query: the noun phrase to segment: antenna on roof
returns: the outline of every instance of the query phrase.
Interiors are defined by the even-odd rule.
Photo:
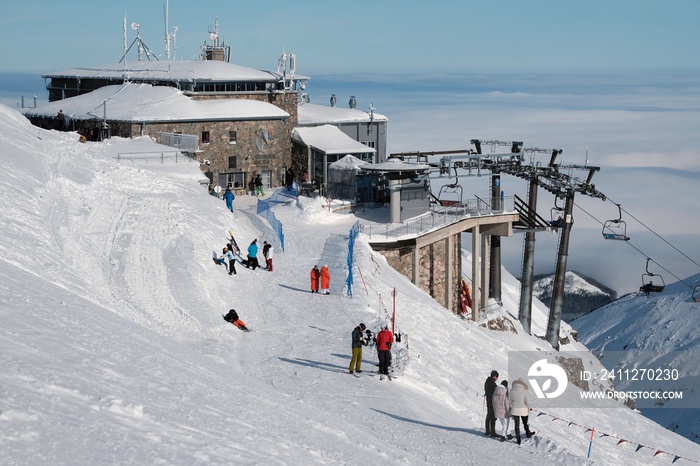
[[[127,50],[127,37],[126,18],[126,11],[124,12],[123,25],[123,44],[124,54],[126,54]]]
[[[131,22],[131,29],[137,31],[137,36],[131,44],[125,51],[123,56],[119,62],[120,64],[123,60],[126,63],[125,59],[130,49],[137,43],[138,61],[142,61],[142,55],[145,53],[149,61],[150,61],[152,57],[158,60],[157,56],[155,56],[152,52],[141,39],[140,34],[140,25],[135,22]],[[125,38],[126,36],[126,15],[124,20],[124,24]]]
[[[168,33],[169,27],[169,0],[164,0],[164,12],[165,32],[166,54],[167,60],[170,60],[171,50],[171,40],[173,43],[173,49],[175,49],[175,43],[176,35],[178,28],[177,26],[174,27],[172,33]]]
[[[202,51],[200,55],[200,60],[212,60],[230,62],[230,46],[226,46],[223,42],[220,45],[219,38],[218,16],[215,19],[214,29],[209,28],[209,38],[213,45],[209,45],[205,42],[202,46]]]

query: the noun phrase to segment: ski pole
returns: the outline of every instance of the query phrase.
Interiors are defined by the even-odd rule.
[[[591,451],[592,447],[592,443],[594,438],[595,429],[593,427],[591,430],[591,434],[588,451],[587,458],[590,458]]]
[[[482,415],[480,423],[482,426],[486,425],[484,423],[484,418],[486,406],[486,399],[484,394],[483,398],[482,409]]]

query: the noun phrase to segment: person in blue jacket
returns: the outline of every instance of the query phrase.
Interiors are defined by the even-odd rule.
[[[249,246],[247,251],[248,253],[248,259],[246,267],[254,269],[259,266],[257,258],[258,245],[257,244],[257,239],[254,239]]]
[[[233,202],[234,201],[235,197],[232,191],[227,187],[225,192],[224,195],[224,200],[225,198],[227,208],[232,212],[234,211]]]

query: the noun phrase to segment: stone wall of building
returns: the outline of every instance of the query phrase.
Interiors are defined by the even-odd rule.
[[[127,137],[134,137],[142,134],[154,136],[159,132],[190,134],[200,137],[200,153],[195,155],[200,162],[209,161],[201,167],[213,184],[217,184],[219,173],[245,172],[247,185],[257,174],[264,170],[270,170],[272,187],[284,185],[285,169],[291,165],[291,127],[289,119],[271,120],[221,121],[163,123],[140,125],[128,125],[128,130],[121,130],[118,125],[112,125],[112,134]],[[202,143],[202,134],[208,131],[209,143]],[[246,190],[247,186],[240,186],[235,189],[240,192]],[[235,132],[235,138],[231,132]]]
[[[432,296],[439,304],[446,306],[445,294],[446,290],[446,269],[447,265],[446,256],[448,241],[445,239],[421,248],[419,252],[419,264],[420,270],[418,287]],[[410,280],[413,280],[413,247],[403,247],[391,248],[384,245],[380,248],[375,249],[386,258],[389,265]],[[461,277],[461,235],[457,234],[452,237],[452,275],[453,279],[452,290],[453,294],[451,312],[459,312],[459,285]]]

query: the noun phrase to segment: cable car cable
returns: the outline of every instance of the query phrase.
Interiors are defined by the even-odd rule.
[[[626,241],[625,243],[650,260],[657,265],[666,272],[680,282],[692,289],[695,288],[690,285],[657,262],[649,257],[649,255],[645,253],[641,250],[632,244],[631,241]],[[575,203],[575,206],[588,215],[597,222],[602,225],[603,223],[579,205]]]

